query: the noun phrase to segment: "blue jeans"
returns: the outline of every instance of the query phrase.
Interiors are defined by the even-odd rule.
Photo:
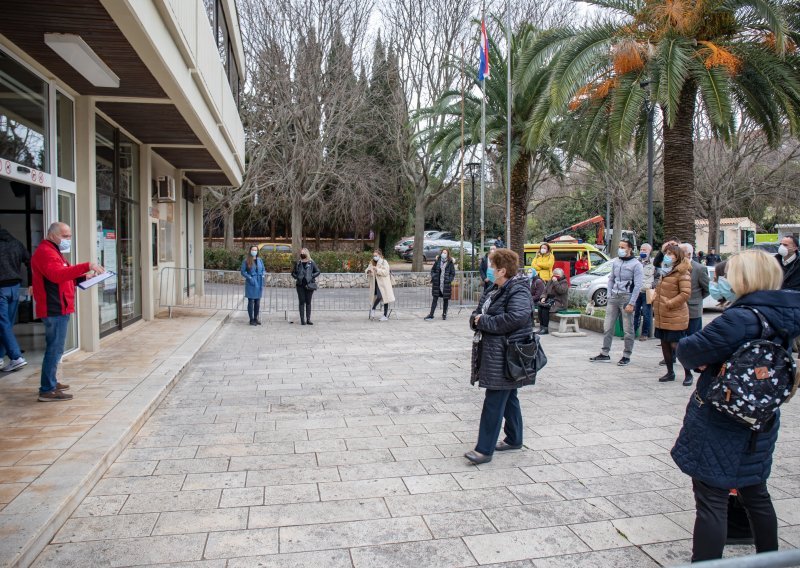
[[[494,390],[486,389],[485,396],[479,427],[479,436],[475,451],[485,455],[490,455],[494,453],[503,420],[505,418],[504,430],[506,443],[515,446],[521,445],[523,441],[523,426],[521,409],[516,389],[502,390]]]
[[[650,336],[652,329],[652,305],[646,302],[646,293],[640,293],[635,306],[634,321],[634,332],[639,329],[640,320],[642,322],[641,336]]]
[[[623,357],[630,358],[633,350],[634,345],[635,331],[633,327],[633,313],[628,313],[624,311],[625,307],[630,304],[631,294],[619,294],[615,296],[609,296],[606,308],[606,315],[604,323],[604,335],[603,346],[601,352],[604,355],[609,355],[615,331],[616,320],[621,318],[624,335],[624,346]]]
[[[20,286],[17,284],[12,286],[0,287],[0,360],[7,354],[11,360],[22,358],[22,354],[19,346],[13,331],[13,327],[16,320],[19,298],[19,292]]]
[[[68,326],[70,319],[70,315],[63,315],[59,316],[42,318],[45,328],[46,347],[42,364],[40,393],[45,393],[50,392],[56,389],[57,381],[57,369],[64,351],[64,349]]]

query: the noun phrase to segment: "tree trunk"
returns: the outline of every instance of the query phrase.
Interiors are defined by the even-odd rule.
[[[708,214],[708,228],[709,232],[708,243],[709,252],[713,247],[718,255],[720,253],[719,240],[719,231],[721,216],[721,210],[718,197],[714,197],[711,201]]]
[[[277,223],[276,219],[272,219],[270,223],[270,240],[271,242],[275,242],[276,238],[277,228]]]
[[[421,272],[423,268],[423,251],[424,241],[425,219],[425,213],[427,205],[426,199],[424,195],[419,195],[416,200],[414,215],[414,240],[412,264],[412,272]]]
[[[694,167],[693,122],[696,101],[697,85],[692,81],[687,81],[682,89],[674,124],[670,126],[664,125],[663,161],[664,175],[664,239],[678,237],[682,242],[695,243],[694,205],[695,194],[694,187]]]
[[[291,235],[293,252],[297,253],[303,246],[303,206],[301,198],[295,198],[292,203],[291,214]]]
[[[235,212],[232,207],[226,211],[224,219],[224,248],[229,251],[234,251],[234,224]]]
[[[334,232],[333,243],[333,250],[338,250],[339,242],[339,231],[338,227],[337,227]]]
[[[614,202],[613,228],[611,241],[607,250],[607,254],[612,258],[616,257],[619,246],[621,240],[624,220],[624,210],[621,202]]]
[[[316,243],[316,250],[318,251],[322,250],[321,247],[321,232],[319,228],[317,228],[315,237]]]
[[[520,257],[520,263],[524,265],[524,246],[526,238],[528,197],[528,177],[531,158],[531,154],[523,153],[519,157],[511,172],[511,211],[510,215],[511,225],[511,241],[508,245],[510,249],[517,253]]]

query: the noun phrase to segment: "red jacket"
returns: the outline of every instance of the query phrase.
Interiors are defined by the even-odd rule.
[[[43,240],[38,246],[31,259],[33,295],[36,307],[36,317],[41,318],[72,314],[75,310],[74,306],[75,288],[76,281],[83,280],[83,276],[90,270],[90,263],[81,263],[72,267],[63,256],[56,244],[49,240]]]

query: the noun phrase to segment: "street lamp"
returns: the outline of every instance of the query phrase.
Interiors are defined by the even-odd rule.
[[[641,88],[646,89],[645,94],[645,110],[647,114],[647,134],[648,138],[647,153],[647,171],[648,193],[647,209],[648,221],[648,242],[652,247],[654,243],[654,214],[653,210],[654,192],[654,175],[653,171],[654,163],[654,121],[655,105],[651,99],[651,87],[652,81],[648,80],[640,83]]]
[[[470,241],[472,245],[471,266],[471,270],[475,271],[475,171],[480,171],[481,165],[479,162],[471,162],[466,164],[471,180],[471,211],[470,234]],[[463,249],[463,241],[461,245]]]

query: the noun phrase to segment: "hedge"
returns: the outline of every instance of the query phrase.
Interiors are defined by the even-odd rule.
[[[311,255],[322,273],[359,273],[365,270],[372,257],[372,252],[364,252],[360,253],[341,251],[319,251]],[[204,266],[207,269],[240,271],[242,261],[245,257],[246,251],[229,251],[219,248],[205,248],[204,253]],[[296,256],[290,253],[268,252],[262,252],[260,256],[264,263],[266,271],[272,273],[287,273],[291,272]]]

